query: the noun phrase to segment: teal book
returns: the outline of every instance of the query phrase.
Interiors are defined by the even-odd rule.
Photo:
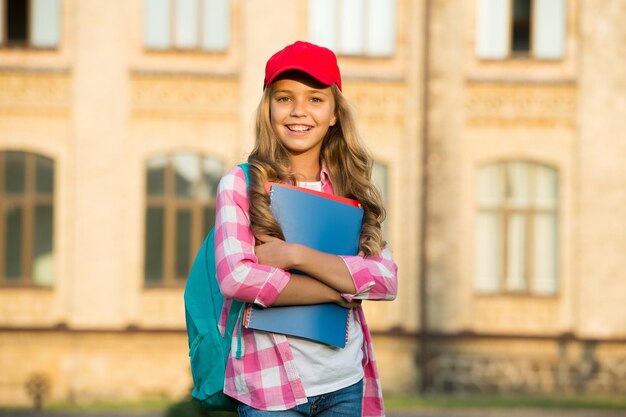
[[[302,244],[317,250],[336,255],[357,255],[363,217],[363,209],[357,201],[311,190],[282,184],[271,184],[270,189],[271,210],[279,223],[288,242]],[[350,310],[333,303],[301,306],[283,306],[264,308],[247,304],[244,314],[243,325],[248,328],[299,337],[342,348],[346,345]]]

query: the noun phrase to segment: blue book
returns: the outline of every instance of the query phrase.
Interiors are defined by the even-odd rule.
[[[247,328],[299,337],[341,348],[345,347],[347,340],[350,310],[333,303],[299,306],[283,306],[264,308],[247,303],[244,313],[244,324]]]
[[[288,242],[302,244],[317,250],[336,255],[357,255],[363,216],[363,210],[357,201],[345,198],[297,187],[281,184],[272,184],[270,190],[271,210],[279,223]],[[247,305],[244,315],[244,326],[253,329],[299,337],[343,348],[347,339],[350,310],[333,303],[315,305],[270,307],[265,309],[255,306]]]

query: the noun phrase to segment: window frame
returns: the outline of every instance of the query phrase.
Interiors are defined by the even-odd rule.
[[[371,0],[353,0],[361,2],[362,17],[359,23],[360,31],[358,34],[351,34],[358,37],[362,45],[359,50],[353,52],[345,49],[342,45],[346,38],[342,34],[344,8],[347,0],[329,1],[323,6],[332,6],[332,10],[325,14],[333,20],[331,35],[332,39],[318,39],[315,34],[320,30],[315,28],[314,22],[311,21],[313,15],[318,15],[321,11],[314,12],[313,5],[317,4],[320,8],[319,3],[313,3],[317,0],[309,0],[307,12],[308,12],[309,37],[313,42],[329,48],[335,52],[338,56],[350,58],[385,59],[393,58],[397,54],[398,50],[397,33],[398,35],[398,5],[396,0],[385,3],[393,8],[391,19],[391,26],[389,35],[391,38],[389,49],[391,50],[381,53],[370,52],[369,37],[371,30],[370,20]]]
[[[204,200],[199,196],[199,192],[205,184],[203,162],[207,160],[213,160],[221,166],[220,178],[224,171],[224,164],[222,160],[206,153],[191,151],[175,151],[151,156],[145,160],[144,169],[144,193],[145,203],[144,210],[143,259],[142,280],[144,288],[177,288],[185,285],[187,276],[204,238],[213,225],[208,225],[204,231],[206,221],[205,214],[206,209],[216,209],[216,194],[210,195]],[[147,236],[147,215],[150,208],[163,208],[162,233],[163,244],[160,250],[161,268],[161,280],[148,280],[148,250],[146,242]],[[175,157],[183,154],[189,154],[198,158],[198,178],[193,185],[193,196],[176,196],[176,169],[174,161]],[[187,269],[182,276],[178,274],[177,261],[178,254],[176,249],[178,235],[177,214],[183,210],[188,210],[191,215],[189,242],[189,252],[187,262]],[[148,166],[150,161],[165,157],[163,192],[163,196],[150,195],[148,188]]]
[[[26,32],[27,38],[23,41],[9,41],[9,29],[8,0],[0,0],[0,50],[5,49],[17,49],[40,50],[44,51],[57,50],[60,48],[62,29],[61,25],[62,13],[62,1],[58,0],[56,4],[57,12],[57,20],[56,34],[51,44],[45,45],[38,45],[34,43],[35,37],[35,22],[33,21],[35,17],[35,0],[24,0],[27,4],[27,28]]]
[[[491,0],[476,0],[475,33],[474,37],[475,47],[474,55],[478,60],[487,61],[526,60],[541,61],[561,61],[566,58],[568,13],[568,8],[571,7],[567,0],[557,0],[562,2],[563,19],[562,24],[562,43],[558,57],[544,51],[542,51],[538,44],[537,34],[539,30],[540,10],[538,3],[543,0],[528,0],[530,4],[528,51],[515,51],[513,47],[515,18],[514,17],[516,0],[508,0],[505,7],[508,7],[508,14],[505,19],[506,28],[503,35],[506,35],[506,51],[495,51],[493,45],[487,46],[482,44],[485,31],[490,32],[490,26],[485,22],[481,23],[482,13],[483,7],[482,2]],[[493,36],[492,32],[489,36]]]
[[[55,205],[54,199],[55,193],[55,185],[53,180],[51,193],[38,193],[36,188],[37,170],[37,157],[51,160],[52,164],[53,179],[56,175],[54,159],[40,153],[18,150],[0,150],[0,230],[6,231],[6,215],[11,207],[19,207],[22,211],[21,228],[20,268],[21,272],[20,276],[9,279],[6,274],[6,261],[8,244],[4,231],[0,236],[0,288],[5,287],[52,288],[55,282],[54,269],[52,271],[52,281],[50,285],[35,283],[33,267],[35,252],[34,245],[35,241],[36,221],[35,214],[37,206],[50,206],[52,210],[51,218],[52,226],[52,234],[50,238],[52,260],[55,256],[54,233]],[[12,152],[24,154],[25,159],[24,166],[24,192],[19,194],[9,194],[5,192],[6,176],[6,160],[5,155]]]
[[[142,38],[143,39],[142,46],[145,52],[199,53],[210,54],[223,53],[227,52],[231,47],[232,13],[232,9],[229,0],[217,0],[223,2],[224,7],[226,8],[227,26],[224,32],[225,39],[223,45],[219,47],[213,47],[207,48],[203,47],[203,32],[205,29],[204,21],[205,15],[205,0],[196,0],[196,14],[195,18],[197,27],[196,32],[196,42],[194,47],[184,47],[178,46],[178,42],[176,34],[177,24],[177,0],[165,0],[168,5],[168,35],[167,46],[149,46],[146,32],[148,23],[147,16],[147,7],[146,3],[150,0],[143,0],[143,22],[144,28]]]
[[[561,274],[560,262],[561,256],[561,241],[560,237],[561,207],[560,173],[558,169],[553,165],[530,159],[509,159],[505,160],[493,161],[478,166],[476,171],[477,177],[482,169],[495,166],[498,170],[499,179],[502,189],[502,200],[491,205],[481,203],[476,193],[474,199],[475,206],[474,217],[474,234],[478,233],[478,219],[481,214],[495,214],[499,224],[498,239],[499,247],[497,251],[499,267],[497,281],[497,287],[493,290],[485,290],[478,287],[479,278],[476,266],[478,253],[478,247],[474,246],[473,290],[475,294],[483,296],[506,295],[512,295],[551,298],[558,297],[560,292]],[[534,248],[536,243],[535,224],[541,214],[553,215],[555,219],[554,239],[555,243],[555,260],[554,291],[549,293],[539,292],[536,287]],[[510,219],[517,214],[521,214],[525,220],[524,231],[523,289],[513,289],[509,288],[510,261],[509,257]],[[529,202],[524,207],[517,207],[508,201],[506,188],[510,182],[509,164],[522,163],[528,165]],[[542,168],[551,170],[555,176],[556,186],[556,193],[554,205],[550,208],[542,207],[533,200],[537,186],[537,171]],[[477,180],[476,189],[480,186]]]

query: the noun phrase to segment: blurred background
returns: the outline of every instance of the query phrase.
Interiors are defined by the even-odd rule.
[[[362,136],[375,158],[374,177],[384,195],[388,216],[383,228],[399,266],[399,296],[395,302],[366,304],[384,389],[388,394],[447,393],[626,394],[626,24],[626,0],[0,0],[0,406],[28,406],[41,397],[50,402],[138,401],[151,398],[175,400],[188,395],[191,385],[183,303],[185,277],[207,230],[213,225],[215,185],[224,171],[245,160],[253,142],[252,115],[261,96],[264,65],[271,54],[300,38],[327,46],[338,54],[346,96],[354,107]]]

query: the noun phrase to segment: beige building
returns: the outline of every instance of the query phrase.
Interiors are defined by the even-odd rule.
[[[626,86],[622,60],[626,53],[626,8],[621,0],[390,0],[130,0],[0,0],[0,405],[29,403],[26,385],[41,376],[48,383],[50,400],[123,400],[150,397],[181,398],[191,387],[182,297],[186,272],[213,216],[215,182],[225,169],[244,160],[252,145],[252,115],[260,97],[265,60],[277,49],[300,38],[331,46],[339,56],[346,96],[354,105],[362,133],[377,162],[375,176],[386,196],[389,217],[384,228],[400,268],[400,295],[395,302],[366,304],[384,387],[389,392],[416,392],[419,388],[439,390],[626,393],[626,221],[620,210],[626,203]]]

